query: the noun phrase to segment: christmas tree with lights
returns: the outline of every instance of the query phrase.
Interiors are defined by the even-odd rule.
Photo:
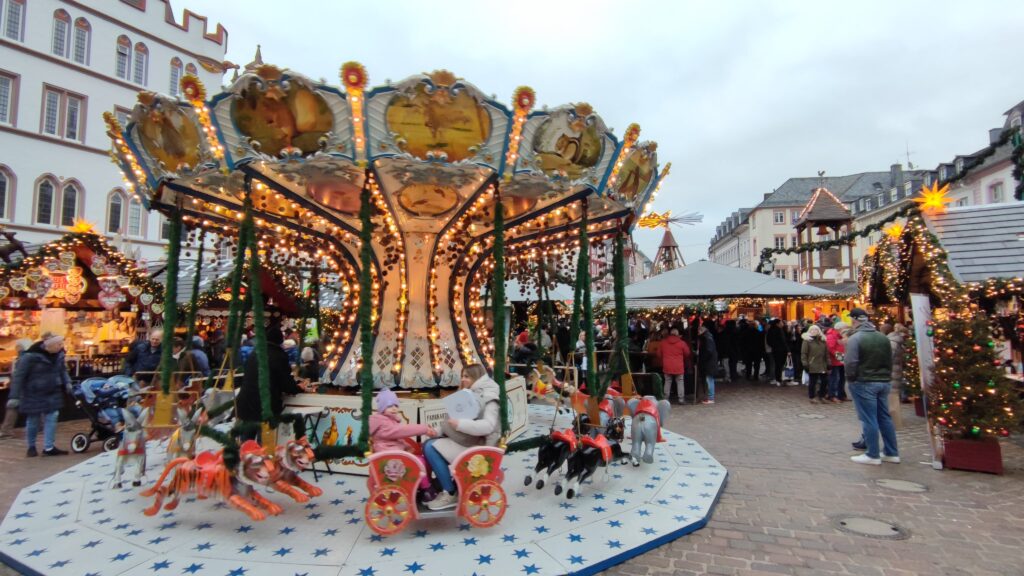
[[[991,326],[984,314],[954,314],[933,324],[935,362],[933,383],[928,392],[929,408],[937,423],[944,428],[948,437],[971,439],[1010,435],[1011,430],[1019,426],[1020,401],[1012,381],[1004,377],[1004,371],[998,366]]]
[[[904,385],[907,396],[920,399],[921,394],[920,371],[916,345],[916,335],[912,329],[905,334],[904,343]]]

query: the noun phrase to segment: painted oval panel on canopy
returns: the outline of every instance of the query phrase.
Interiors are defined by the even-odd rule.
[[[299,149],[304,156],[321,149],[321,140],[334,126],[334,116],[327,103],[304,79],[296,77],[286,78],[275,68],[265,66],[258,77],[251,77],[247,85],[239,91],[237,98],[233,100],[231,116],[239,131],[258,145],[260,152],[275,156],[290,148]]]
[[[147,154],[159,163],[164,171],[173,173],[183,169],[195,169],[202,160],[201,149],[202,139],[190,109],[185,109],[174,102],[150,92],[139,93],[138,99],[142,106],[134,108],[132,116],[138,140]]]
[[[626,202],[634,206],[643,201],[649,188],[656,179],[657,167],[657,144],[653,142],[643,142],[630,151],[626,157],[620,170],[613,193]]]

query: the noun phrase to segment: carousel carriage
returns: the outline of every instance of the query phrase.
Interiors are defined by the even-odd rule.
[[[365,520],[372,531],[385,536],[398,533],[412,521],[420,517],[445,517],[455,515],[464,519],[473,527],[484,528],[496,525],[504,515],[507,507],[507,497],[501,485],[504,475],[501,469],[504,452],[502,448],[483,446],[467,450],[450,465],[459,495],[458,506],[453,510],[433,511],[421,510],[417,504],[417,494],[420,482],[427,474],[422,461],[412,453],[401,451],[385,451],[373,454],[369,459],[368,497],[365,509]]]

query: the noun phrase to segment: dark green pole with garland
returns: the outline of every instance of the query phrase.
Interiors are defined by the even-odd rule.
[[[171,379],[175,366],[173,356],[172,343],[174,330],[177,323],[177,293],[182,223],[181,207],[177,204],[172,210],[170,216],[170,223],[167,264],[166,270],[167,280],[165,287],[164,308],[164,336],[162,345],[160,367],[161,389],[164,394],[169,394],[171,387]]]
[[[580,203],[583,208],[583,216],[580,224],[579,247],[574,286],[574,293],[573,306],[570,323],[570,349],[574,351],[579,337],[580,329],[580,319],[582,311],[582,294],[584,278],[588,271],[588,264],[583,251],[583,247],[587,240],[587,221],[586,202],[585,200]]]
[[[261,279],[262,268],[253,219],[251,201],[245,206],[245,218],[248,222],[248,243],[250,247],[249,274],[249,293],[252,299],[255,337],[255,347],[253,352],[256,356],[258,375],[257,382],[259,386],[262,422],[271,422],[273,415],[270,393],[268,347]]]
[[[581,228],[580,263],[583,273],[582,278],[583,316],[585,335],[587,366],[586,382],[588,394],[600,400],[600,396],[596,396],[596,374],[597,370],[595,353],[594,330],[594,322],[591,295],[591,281],[589,269],[589,238],[587,234],[589,203],[585,198],[583,204],[583,212]]]
[[[231,298],[229,308],[226,353],[229,370],[233,371],[235,367],[235,353],[239,346],[241,326],[244,315],[244,303],[240,295],[242,279],[245,268],[245,252],[248,242],[248,233],[252,224],[249,219],[244,219],[239,229],[231,286]],[[244,204],[246,208],[251,208],[250,187],[252,182],[247,176],[246,185],[246,193]]]
[[[196,268],[187,318],[187,333],[185,341],[186,351],[192,348],[191,344],[193,336],[195,332],[195,319],[198,307],[197,302],[199,295],[199,289],[201,277],[206,230],[202,229],[199,236],[199,244],[196,263]]]
[[[499,402],[502,437],[506,436],[509,430],[509,410],[506,396],[505,379],[508,334],[505,328],[505,302],[504,223],[503,206],[501,202],[500,192],[496,186],[495,195],[494,236],[494,247],[493,256],[495,263],[492,282],[492,309],[494,324],[494,362],[493,377],[499,388]]]
[[[317,340],[321,339],[323,335],[321,307],[320,302],[320,289],[319,266],[319,262],[312,272],[312,283],[315,315]]]
[[[369,416],[372,412],[373,378],[372,372],[373,360],[372,307],[371,257],[372,253],[371,245],[373,225],[371,219],[371,208],[370,173],[367,171],[367,182],[361,191],[359,216],[361,225],[360,236],[360,296],[358,312],[358,318],[361,341],[361,354],[362,364],[359,374],[361,389],[362,411],[362,424],[358,440],[358,446],[367,447],[369,442]]]
[[[613,273],[615,308],[616,334],[616,350],[609,366],[615,367],[612,371],[614,375],[630,372],[630,367],[628,361],[629,343],[628,324],[625,291],[625,277],[624,248],[626,233],[621,226],[617,232],[614,245],[613,262]]]

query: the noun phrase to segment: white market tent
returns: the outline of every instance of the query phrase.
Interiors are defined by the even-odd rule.
[[[506,280],[505,285],[505,292],[507,300],[511,302],[522,302],[527,301],[532,302],[540,300],[536,287],[523,287],[520,283],[515,280]],[[574,287],[563,284],[557,284],[547,292],[551,301],[572,301],[574,296]]]
[[[827,296],[834,293],[824,289],[713,262],[702,260],[626,286],[625,291],[628,307],[645,308],[668,305],[677,305],[692,301],[722,298],[815,298]],[[600,297],[614,298],[614,294],[610,293]]]

